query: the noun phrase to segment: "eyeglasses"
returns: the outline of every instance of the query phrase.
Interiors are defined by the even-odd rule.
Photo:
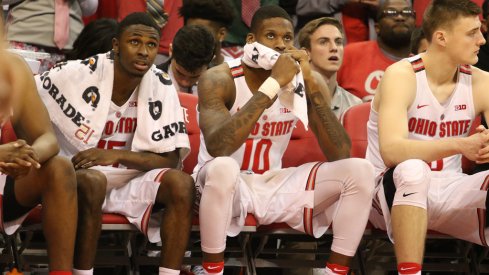
[[[387,9],[382,11],[382,17],[396,17],[399,15],[403,16],[404,17],[415,17],[416,13],[414,10],[408,8],[401,10],[391,9]]]

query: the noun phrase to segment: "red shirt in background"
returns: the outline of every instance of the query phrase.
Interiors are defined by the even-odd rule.
[[[164,2],[164,8],[167,14],[169,15],[168,22],[162,29],[161,34],[162,34],[159,47],[159,54],[169,55],[169,44],[172,43],[174,37],[177,31],[184,25],[183,18],[179,16],[179,10],[182,5],[182,0],[168,0]],[[126,16],[131,13],[136,12],[142,12],[146,11],[146,0],[117,0],[118,4],[118,15],[117,20],[120,21]]]
[[[360,98],[364,101],[368,101],[372,100],[377,87],[386,68],[395,62],[384,55],[381,51],[376,41],[367,41],[349,44],[345,47],[343,63],[337,75],[338,85],[342,87],[354,95]]]

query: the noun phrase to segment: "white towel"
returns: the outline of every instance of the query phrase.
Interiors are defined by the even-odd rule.
[[[109,111],[112,95],[114,76],[114,61],[110,52],[91,57],[85,60],[77,60],[60,63],[49,71],[35,77],[38,91],[49,112],[51,120],[60,130],[71,144],[80,151],[95,147],[102,135]],[[167,74],[158,69],[153,65],[143,77],[138,89],[137,126],[132,144],[132,151],[140,152],[147,151],[157,153],[169,152],[181,147],[180,153],[181,161],[188,154],[190,147],[189,141],[183,118],[183,114],[177,93]]]
[[[290,83],[282,88],[278,94],[278,98],[281,104],[292,112],[304,124],[306,131],[308,128],[308,120],[307,105],[304,82],[302,72],[299,72]],[[267,70],[271,70],[278,58],[280,53],[257,42],[249,43],[244,46],[244,52],[242,60],[248,66],[255,68],[261,68]]]

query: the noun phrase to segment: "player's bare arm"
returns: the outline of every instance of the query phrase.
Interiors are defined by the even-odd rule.
[[[311,70],[309,60],[306,52],[302,50],[295,50],[293,54],[296,59],[300,64],[304,79],[305,88],[308,101],[308,114],[310,126],[316,137],[324,155],[328,158],[329,162],[349,157],[351,142],[346,132],[332,111],[330,105],[330,94],[326,85],[319,74]]]
[[[401,61],[394,64],[387,69],[380,83],[376,97],[374,100],[374,106],[379,114],[379,141],[380,151],[386,167],[392,167],[408,159],[419,159],[429,162],[433,161],[456,154],[461,153],[470,159],[474,160],[478,151],[481,147],[483,142],[487,142],[488,138],[481,133],[467,137],[461,138],[448,138],[436,140],[423,141],[408,139],[408,129],[407,112],[415,97],[416,85],[415,75],[409,62],[405,61]]]
[[[17,177],[28,174],[32,167],[39,168],[41,164],[58,153],[59,149],[47,112],[38,95],[31,71],[20,56],[8,53],[2,53],[2,59],[15,69],[8,72],[5,76],[12,90],[13,97],[12,101],[13,115],[11,121],[15,130],[16,134],[20,139],[14,142],[2,145],[2,151],[1,155],[7,158],[2,158],[2,162],[0,168],[3,172],[12,176]]]
[[[232,117],[229,112],[235,96],[235,89],[233,79],[229,73],[229,69],[226,63],[209,70],[203,74],[198,83],[199,101],[199,124],[204,137],[206,147],[210,155],[214,157],[223,156],[229,156],[234,152],[243,144],[255,125],[260,116],[266,108],[270,105],[271,99],[261,92],[255,92],[251,99],[235,114]]]
[[[147,171],[160,168],[176,168],[180,167],[180,162],[178,150],[159,154],[148,152],[136,152],[128,150],[127,150],[92,148],[80,152],[71,159],[75,169],[84,169],[99,165],[103,166],[112,165],[118,163],[123,165],[131,169],[135,169],[141,171]]]
[[[486,121],[489,121],[489,95],[487,92],[487,88],[489,84],[489,73],[472,66],[472,79],[475,113],[478,114],[483,114]],[[485,163],[489,162],[489,144],[485,143],[483,148],[479,150],[476,160],[477,163]],[[477,132],[481,132],[489,135],[489,130],[484,128],[482,125],[478,127]]]

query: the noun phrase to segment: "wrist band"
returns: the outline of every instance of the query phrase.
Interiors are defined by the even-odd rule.
[[[263,93],[269,97],[271,99],[272,99],[276,96],[280,89],[280,85],[278,82],[278,81],[271,77],[268,77],[258,89],[258,91]]]

